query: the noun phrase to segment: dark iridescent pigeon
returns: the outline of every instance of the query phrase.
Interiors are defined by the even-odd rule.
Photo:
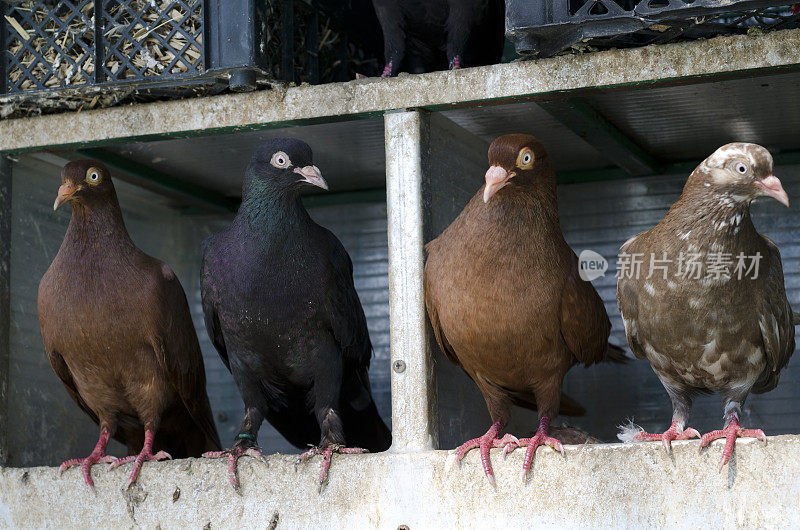
[[[300,458],[323,454],[320,486],[325,482],[332,452],[347,453],[388,450],[392,435],[380,417],[371,395],[368,371],[372,350],[365,316],[353,283],[352,263],[343,245],[331,232],[315,223],[301,203],[300,188],[308,184],[327,189],[327,184],[312,160],[312,151],[306,143],[292,138],[268,140],[254,153],[244,178],[242,207],[229,227],[205,240],[201,279],[203,304],[207,330],[222,359],[231,372],[245,403],[245,416],[232,450],[207,456],[228,456],[230,481],[237,488],[236,461],[243,454],[260,457],[255,438],[265,418],[290,442],[299,448],[315,445]],[[345,443],[359,447],[346,449]]]
[[[385,51],[385,67],[382,77],[394,76],[403,69],[412,73],[446,69],[455,69],[465,66],[481,66],[500,62],[504,44],[504,2],[500,0],[372,0],[383,31]]]

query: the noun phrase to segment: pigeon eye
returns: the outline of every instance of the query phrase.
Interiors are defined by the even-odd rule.
[[[99,170],[96,168],[90,168],[86,174],[86,180],[88,183],[93,185],[99,183],[101,178]]]
[[[737,173],[741,174],[745,174],[747,173],[749,168],[748,167],[744,162],[739,162],[735,164],[734,168]]]
[[[289,167],[291,164],[289,157],[284,152],[280,151],[273,155],[271,161],[271,165],[277,168],[281,168],[281,169]]]
[[[523,169],[529,169],[532,165],[534,158],[533,152],[528,148],[524,148],[519,154],[517,160],[517,166]]]

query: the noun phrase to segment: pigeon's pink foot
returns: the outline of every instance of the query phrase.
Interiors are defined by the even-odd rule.
[[[240,486],[238,478],[238,471],[237,467],[238,459],[243,456],[249,456],[257,459],[262,462],[267,463],[259,448],[251,446],[235,445],[231,449],[223,451],[214,451],[203,453],[203,458],[219,458],[228,457],[228,473],[230,482],[234,489],[238,490]]]
[[[493,476],[493,470],[490,459],[490,449],[502,447],[506,444],[517,443],[518,441],[516,437],[510,434],[504,435],[502,439],[497,438],[503,426],[499,422],[495,422],[484,435],[479,438],[469,440],[456,449],[456,453],[457,461],[460,462],[471,449],[479,448],[481,461],[484,472],[491,485],[495,487],[495,480]]]
[[[686,440],[695,437],[700,438],[700,433],[692,427],[679,432],[679,426],[678,422],[672,422],[670,428],[662,434],[657,433],[653,434],[644,432],[639,433],[634,436],[635,441],[661,441],[664,447],[668,453],[671,452],[671,441],[678,440]]]
[[[767,439],[765,433],[760,429],[745,429],[740,427],[737,419],[732,419],[724,429],[713,431],[702,436],[700,446],[701,450],[715,440],[722,438],[726,439],[725,445],[720,466],[720,471],[728,462],[733,451],[735,444],[737,438],[755,438],[766,443]]]
[[[461,61],[460,56],[456,55],[457,56],[454,56],[450,62],[449,68],[452,70],[460,69],[461,67]]]
[[[106,454],[106,450],[110,435],[108,431],[103,430],[96,446],[93,451],[88,457],[72,459],[65,461],[59,466],[59,476],[66,470],[76,465],[80,465],[85,482],[93,491],[95,490],[93,481],[91,477],[91,468],[94,464],[101,463],[110,463],[115,461],[115,457]]]
[[[368,450],[361,448],[350,448],[335,444],[331,444],[324,448],[314,447],[300,454],[296,464],[302,463],[316,455],[323,455],[319,477],[319,487],[320,491],[327,481],[329,468],[331,464],[332,455],[335,453],[342,454],[359,454],[368,453]]]
[[[393,61],[389,61],[385,66],[385,67],[381,75],[381,77],[386,78],[391,77],[393,66]]]
[[[522,480],[526,480],[530,469],[534,453],[539,446],[549,446],[554,450],[560,452],[564,457],[564,451],[562,443],[555,438],[548,436],[550,420],[547,416],[543,416],[540,421],[539,428],[532,438],[521,438],[515,442],[506,443],[503,452],[503,456],[519,447],[527,447],[523,462]]]
[[[154,455],[152,449],[154,438],[154,433],[150,430],[146,428],[145,435],[145,439],[143,447],[140,453],[135,456],[131,456],[115,459],[109,468],[109,470],[130,462],[135,462],[129,479],[128,486],[134,483],[137,479],[142,466],[145,461],[155,461],[173,458],[169,454],[164,451],[160,451]]]

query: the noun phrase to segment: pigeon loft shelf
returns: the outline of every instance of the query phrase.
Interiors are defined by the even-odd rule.
[[[422,292],[423,245],[449,224],[481,184],[487,167],[486,148],[496,135],[525,131],[541,139],[557,170],[561,230],[574,250],[592,249],[609,261],[609,273],[594,282],[613,323],[612,343],[626,344],[615,302],[615,258],[623,240],[655,224],[680,193],[688,173],[718,146],[733,140],[756,141],[773,151],[777,174],[792,197],[800,188],[800,105],[795,93],[800,79],[800,29],[576,55],[463,70],[178,100],[0,122],[0,294],[0,404],[8,413],[0,417],[0,453],[10,466],[52,465],[93,445],[97,429],[64,393],[43,355],[35,305],[36,284],[61,242],[69,210],[51,211],[59,167],[68,158],[92,156],[111,166],[132,238],[146,251],[170,263],[186,289],[207,366],[209,395],[222,439],[231,441],[242,411],[239,394],[204,332],[198,293],[199,245],[204,236],[227,223],[236,204],[242,171],[256,145],[268,137],[295,136],[307,141],[333,193],[305,197],[309,212],[337,234],[353,257],[357,289],[365,307],[376,354],[370,372],[381,415],[391,418],[394,441],[389,453],[333,459],[330,484],[320,497],[314,486],[317,467],[292,467],[297,451],[265,427],[258,438],[270,454],[267,466],[248,458],[241,466],[242,497],[229,490],[224,463],[185,460],[144,466],[139,490],[120,492],[125,470],[97,474],[98,496],[83,490],[77,472],[57,476],[54,468],[3,468],[0,472],[0,525],[42,526],[107,524],[229,526],[241,524],[346,527],[506,526],[637,527],[670,524],[709,528],[719,525],[797,527],[797,466],[800,425],[800,356],[795,355],[775,391],[749,398],[742,423],[756,424],[772,436],[768,445],[737,443],[735,464],[718,474],[720,443],[698,454],[696,442],[677,442],[672,457],[658,444],[568,446],[566,460],[547,449],[538,450],[528,486],[518,484],[522,452],[491,455],[499,488],[494,492],[486,482],[476,453],[459,465],[444,451],[485,432],[490,418],[476,386],[438,351],[428,331]],[[669,400],[647,362],[574,368],[567,375],[563,391],[589,409],[585,417],[556,419],[613,442],[617,424],[630,416],[648,430],[664,428],[669,417]],[[781,248],[789,302],[800,308],[800,214],[771,201],[753,205],[753,222]],[[693,426],[704,431],[720,427],[720,397],[703,395],[694,403]],[[516,408],[508,431],[528,435],[536,426],[534,413]]]
[[[551,2],[541,2],[534,0],[506,0],[506,36],[513,42],[518,53],[528,56],[548,57],[570,48],[580,51],[660,44],[681,40],[707,38],[722,35],[743,34],[749,31],[766,31],[791,28],[800,26],[800,13],[795,13],[790,6],[794,3],[788,0],[735,0],[723,2],[716,0],[555,0]]]
[[[27,0],[0,3],[0,42],[4,53],[0,68],[0,94],[21,98],[82,96],[88,109],[103,103],[111,89],[145,91],[157,95],[176,95],[218,91],[227,86],[234,91],[254,90],[258,79],[316,83],[345,80],[354,76],[354,68],[369,74],[378,67],[368,62],[362,42],[369,42],[368,37],[352,38],[357,25],[343,25],[341,12],[364,0],[353,0],[343,3],[324,2],[326,11],[300,0],[279,0],[267,2],[248,0],[64,0],[58,2]],[[128,93],[116,92],[117,100]]]

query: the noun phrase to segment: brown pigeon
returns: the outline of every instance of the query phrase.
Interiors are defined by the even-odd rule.
[[[750,217],[750,201],[761,196],[771,196],[788,207],[788,196],[773,173],[773,160],[768,150],[756,144],[734,143],[722,146],[692,172],[680,197],[657,226],[628,240],[621,248],[618,270],[617,298],[631,349],[638,358],[647,358],[670,396],[673,407],[672,425],[664,434],[648,434],[632,425],[619,434],[624,441],[662,441],[669,451],[671,441],[700,436],[695,429],[685,429],[694,396],[706,392],[720,392],[724,398],[725,428],[702,436],[701,449],[717,438],[726,438],[721,467],[728,461],[737,437],[754,437],[766,441],[763,431],[740,428],[738,416],[749,392],[763,393],[774,388],[794,349],[794,316],[785,293],[780,254],[774,243],[757,232]]]
[[[486,477],[494,484],[489,448],[503,446],[505,452],[527,445],[522,477],[526,478],[535,449],[545,444],[563,453],[562,442],[548,435],[549,423],[558,413],[579,414],[584,412],[580,405],[561,394],[562,381],[569,368],[578,363],[588,365],[611,358],[624,358],[620,351],[609,350],[610,323],[602,301],[591,284],[580,279],[578,259],[563,238],[558,217],[555,176],[551,161],[540,142],[530,135],[513,134],[497,138],[490,146],[486,182],[456,219],[440,236],[426,245],[428,255],[424,278],[426,307],[439,346],[451,361],[461,366],[476,383],[485,398],[493,424],[484,436],[468,441],[456,450],[459,461],[471,449],[479,447]],[[518,440],[510,434],[497,438],[509,420],[512,404],[538,410],[540,423],[535,436]]]
[[[86,483],[93,488],[90,471],[93,464],[112,462],[112,467],[134,461],[129,484],[134,482],[144,461],[175,457],[200,456],[204,451],[221,448],[205,388],[204,366],[184,291],[173,271],[164,263],[145,254],[134,245],[125,227],[114,187],[107,169],[100,163],[88,159],[68,163],[63,169],[54,210],[66,201],[72,204],[72,217],[59,252],[41,280],[38,293],[38,312],[45,349],[52,367],[74,401],[100,426],[101,434],[94,451],[87,458],[68,460],[61,465],[60,472],[74,465],[81,465]],[[110,436],[126,444],[131,455],[141,446],[139,455],[117,459],[105,454]]]

